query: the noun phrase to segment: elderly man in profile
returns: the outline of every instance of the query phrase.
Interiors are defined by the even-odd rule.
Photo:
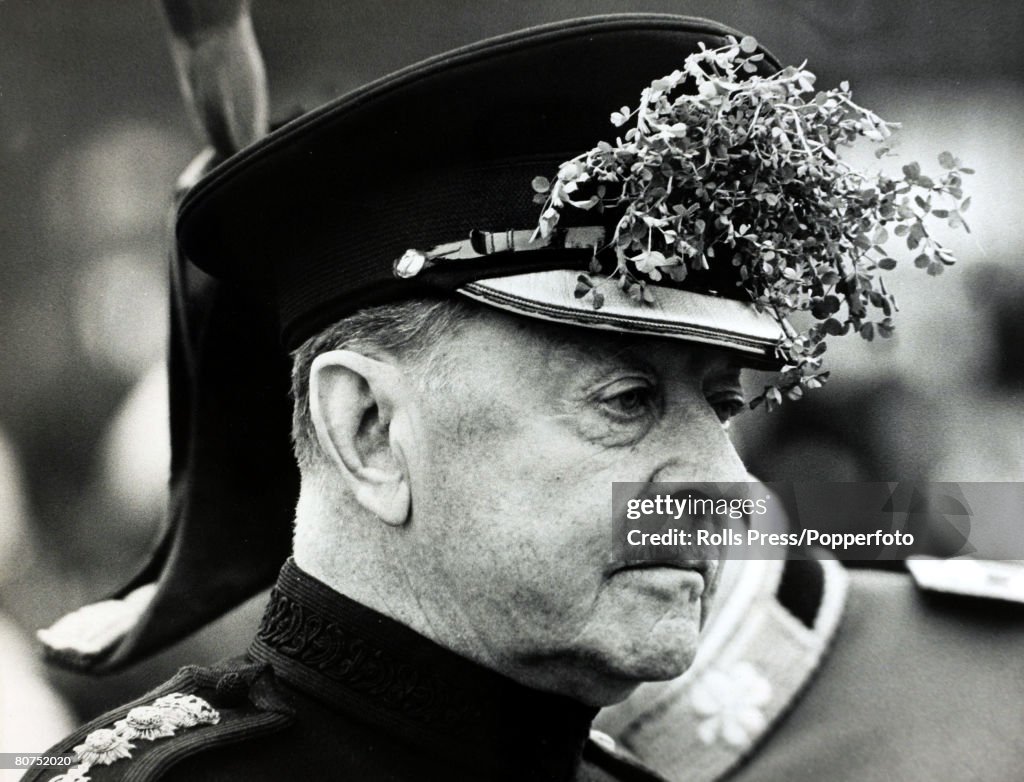
[[[609,335],[598,342],[585,332],[463,304],[413,302],[350,317],[301,348],[296,361],[297,405],[296,444],[302,476],[295,531],[295,564],[333,589],[381,612],[467,658],[535,689],[558,693],[593,707],[620,700],[641,681],[672,676],[688,667],[715,582],[716,562],[701,563],[693,569],[609,567],[608,484],[625,476],[644,481],[673,478],[744,480],[745,472],[722,424],[737,393],[739,369],[723,351],[676,342]],[[395,345],[392,333],[414,334],[407,344]]]
[[[718,562],[704,558],[642,566],[613,560],[611,482],[743,482],[747,475],[725,428],[742,403],[741,367],[771,365],[780,326],[719,278],[667,279],[637,292],[611,285],[599,303],[577,288],[613,230],[600,214],[579,210],[539,235],[532,179],[602,137],[609,113],[702,48],[737,44],[730,30],[702,20],[642,15],[572,21],[496,39],[421,63],[304,116],[218,166],[188,192],[178,212],[177,307],[172,349],[172,524],[149,566],[79,639],[55,626],[45,638],[54,658],[84,670],[114,670],[171,643],[264,586],[285,558],[294,515],[294,551],[279,573],[260,631],[246,654],[212,668],[187,668],[154,692],[92,722],[53,751],[78,756],[58,780],[145,779],[600,780],[657,778],[589,730],[598,708],[623,700],[643,682],[674,679],[691,666],[717,584]],[[287,441],[287,353],[292,363],[294,464]],[[760,49],[751,69],[772,73],[778,64]]]

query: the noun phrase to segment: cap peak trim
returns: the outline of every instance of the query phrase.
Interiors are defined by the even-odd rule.
[[[781,333],[780,327],[769,315],[757,313],[752,306],[739,301],[678,289],[658,287],[655,304],[636,304],[614,286],[609,286],[609,296],[614,296],[598,311],[572,297],[577,271],[556,270],[482,280],[465,285],[457,292],[466,297],[497,308],[538,319],[578,326],[682,339],[738,351],[749,356],[758,364],[774,362],[774,350]]]

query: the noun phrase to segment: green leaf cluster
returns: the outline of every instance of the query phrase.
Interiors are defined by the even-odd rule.
[[[880,144],[877,157],[891,154],[887,143],[895,126],[853,102],[848,82],[825,92],[814,92],[815,75],[803,67],[789,67],[769,76],[759,75],[756,40],[745,38],[715,49],[703,48],[686,59],[682,68],[646,86],[635,109],[625,105],[611,114],[611,123],[623,133],[562,164],[553,180],[539,175],[533,182],[537,202],[543,205],[536,233],[548,237],[566,209],[607,211],[618,218],[607,249],[615,252],[616,266],[611,275],[602,275],[597,263],[579,279],[576,295],[600,309],[603,285],[617,284],[639,302],[653,302],[649,283],[684,282],[691,272],[731,263],[737,282],[759,311],[768,312],[780,323],[785,334],[776,349],[783,366],[776,381],[749,402],[752,408],[764,403],[768,409],[824,384],[829,374],[821,369],[828,338],[856,334],[867,340],[892,336],[897,305],[878,272],[893,270],[898,262],[883,248],[899,240],[917,254],[913,264],[936,276],[956,260],[929,232],[938,221],[969,231],[963,216],[970,204],[962,189],[964,175],[974,173],[948,151],[938,156],[942,174],[929,177],[916,162],[903,166],[900,178],[853,168],[838,153],[863,138]],[[812,325],[799,332],[791,325],[790,315],[809,311]]]

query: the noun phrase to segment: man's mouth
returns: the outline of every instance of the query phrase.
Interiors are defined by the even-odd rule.
[[[706,587],[714,571],[714,564],[711,560],[703,559],[686,560],[680,559],[666,559],[662,560],[647,560],[623,563],[614,569],[613,574],[621,572],[649,569],[672,569],[697,572],[702,578]]]

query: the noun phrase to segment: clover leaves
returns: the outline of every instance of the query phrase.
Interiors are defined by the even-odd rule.
[[[536,233],[548,237],[567,208],[607,212],[618,220],[606,250],[615,252],[616,267],[606,276],[596,258],[587,274],[580,275],[575,295],[600,309],[605,285],[618,285],[638,302],[652,302],[649,283],[684,282],[690,273],[728,264],[743,295],[778,321],[785,333],[776,350],[783,365],[776,380],[750,401],[751,408],[763,403],[770,409],[824,383],[829,373],[821,369],[828,338],[856,333],[867,340],[892,336],[897,305],[879,273],[892,270],[898,263],[884,247],[899,239],[917,254],[913,263],[935,277],[956,259],[930,232],[938,222],[969,230],[964,218],[971,201],[963,195],[963,177],[973,172],[947,151],[938,156],[942,174],[927,176],[916,162],[903,166],[899,179],[854,168],[840,158],[839,151],[863,138],[879,143],[878,158],[891,154],[887,142],[895,126],[853,102],[848,82],[825,92],[814,92],[815,75],[800,65],[762,77],[756,40],[747,37],[714,49],[704,48],[686,58],[682,68],[646,86],[635,109],[625,105],[611,114],[611,123],[625,132],[562,164],[553,180],[539,175],[532,182],[536,200],[543,205]],[[790,321],[799,312],[809,312],[811,324],[799,332]]]

